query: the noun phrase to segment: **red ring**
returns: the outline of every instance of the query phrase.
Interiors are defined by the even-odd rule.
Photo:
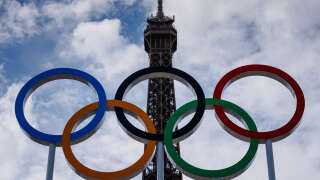
[[[221,106],[214,106],[217,115],[221,121],[223,125],[227,127],[227,129],[233,131],[231,134],[236,133],[241,138],[248,140],[248,138],[256,138],[260,140],[260,143],[265,143],[265,140],[270,139],[274,141],[280,140],[286,137],[292,133],[301,119],[304,111],[305,103],[304,95],[301,88],[295,80],[289,75],[283,71],[279,69],[270,66],[264,65],[252,65],[248,65],[237,68],[224,75],[217,85],[214,92],[213,97],[220,100],[224,89],[231,83],[239,78],[252,75],[250,73],[261,73],[256,75],[261,75],[271,77],[267,75],[272,75],[271,78],[278,80],[283,80],[281,83],[288,87],[289,89],[291,88],[295,96],[297,101],[296,110],[290,121],[286,124],[280,128],[271,131],[263,132],[255,132],[249,131],[240,127],[232,122],[226,115]]]

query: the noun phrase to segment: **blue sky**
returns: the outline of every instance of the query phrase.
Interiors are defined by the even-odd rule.
[[[19,1],[13,0],[0,0],[0,114],[2,118],[0,122],[1,143],[0,158],[4,163],[0,164],[1,179],[9,180],[26,179],[43,179],[45,176],[48,147],[32,142],[20,129],[14,114],[14,102],[20,88],[32,77],[44,71],[58,67],[76,68],[89,73],[95,77],[102,83],[109,99],[113,98],[117,88],[124,79],[134,72],[148,66],[148,57],[143,48],[143,33],[146,17],[155,11],[156,2],[152,0],[71,0],[48,1],[38,0]],[[232,1],[214,0],[164,0],[164,10],[166,15],[175,15],[175,26],[178,31],[178,49],[173,58],[173,65],[193,76],[202,87],[207,97],[212,97],[215,86],[222,76],[236,67],[249,64],[266,64],[282,69],[297,80],[304,92],[306,101],[306,107],[303,119],[296,131],[286,139],[273,144],[275,157],[276,175],[278,179],[320,179],[320,143],[317,139],[320,135],[320,124],[317,120],[320,107],[319,59],[320,55],[320,16],[319,12],[320,4],[317,0],[299,1],[273,0],[269,1],[257,0]],[[276,81],[263,77],[250,77],[236,82],[227,89],[223,98],[237,104],[246,110],[254,119],[260,131],[266,131],[278,128],[288,122],[295,109],[295,102],[288,90]],[[68,118],[81,107],[97,100],[96,94],[82,83],[65,80],[60,80],[45,84],[35,91],[26,106],[26,116],[31,124],[43,132],[60,134]],[[123,168],[134,162],[143,153],[143,146],[126,135],[119,126],[113,112],[106,112],[106,121],[100,130],[92,137],[80,144],[73,146],[73,150],[81,162],[94,169],[111,171]],[[183,158],[199,167],[215,169],[227,167],[236,162],[245,154],[249,144],[236,139],[223,130],[215,119],[213,111],[206,111],[203,123],[195,134],[181,143]],[[235,179],[268,179],[264,145],[260,145],[255,159],[249,169]],[[67,164],[60,148],[57,148],[54,179],[80,179]],[[126,100],[146,109],[147,82],[142,82],[133,88],[126,96]],[[175,86],[178,107],[195,98],[188,88],[176,81]]]

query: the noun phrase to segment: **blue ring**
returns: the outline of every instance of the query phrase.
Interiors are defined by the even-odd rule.
[[[98,95],[99,101],[99,105],[96,113],[91,122],[81,129],[71,134],[71,141],[81,141],[87,137],[100,127],[105,112],[106,106],[106,95],[102,85],[92,76],[89,74],[75,69],[67,68],[58,68],[56,69],[48,70],[34,77],[25,84],[20,91],[17,97],[15,104],[15,114],[20,126],[27,135],[33,140],[41,144],[47,145],[52,144],[61,145],[62,139],[62,135],[53,135],[44,133],[37,130],[30,125],[27,121],[24,114],[24,104],[28,98],[30,94],[40,86],[45,83],[53,80],[60,79],[72,79],[77,80],[84,83],[90,87],[94,88]]]

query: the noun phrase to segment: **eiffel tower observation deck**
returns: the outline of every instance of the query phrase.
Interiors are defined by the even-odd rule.
[[[163,10],[163,4],[162,0],[158,0],[158,10],[155,16],[152,15],[147,18],[147,26],[144,32],[144,42],[145,50],[148,54],[150,61],[150,67],[172,67],[172,57],[177,48],[177,32],[173,25],[174,21],[174,17],[172,18],[164,15]],[[172,79],[164,78],[154,78],[149,80],[148,85],[147,108],[147,112],[149,116],[153,121],[156,127],[157,133],[163,133],[167,122],[176,109],[174,82]],[[163,155],[163,161],[164,177],[165,180],[182,180],[182,173],[179,171],[171,164],[166,155]],[[157,156],[155,156],[145,170],[144,170],[142,178],[144,180],[157,180]],[[180,151],[179,144],[174,145],[179,153]],[[159,151],[159,145],[156,150]],[[164,146],[160,147],[162,151]]]

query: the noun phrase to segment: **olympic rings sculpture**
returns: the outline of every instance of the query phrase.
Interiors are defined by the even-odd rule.
[[[290,135],[298,125],[302,117],[304,111],[305,103],[303,92],[298,84],[291,76],[279,69],[265,65],[247,65],[235,69],[224,75],[217,85],[213,94],[213,98],[206,98],[201,87],[193,77],[182,71],[174,68],[165,68],[161,67],[151,68],[145,68],[134,73],[124,80],[117,90],[114,100],[107,100],[105,92],[102,85],[92,76],[84,72],[69,68],[59,68],[46,71],[34,77],[25,84],[18,94],[15,105],[15,111],[18,122],[23,131],[33,140],[44,145],[54,144],[62,147],[66,159],[72,167],[81,177],[89,179],[128,179],[137,175],[146,167],[153,157],[156,146],[156,141],[163,141],[167,155],[172,163],[185,174],[193,178],[200,179],[229,179],[238,176],[248,168],[254,158],[258,148],[258,144],[266,143],[266,139],[274,142],[282,139]],[[266,132],[258,132],[257,128],[253,120],[245,110],[235,104],[221,99],[223,91],[232,83],[247,76],[265,76],[278,81],[288,88],[292,94],[296,99],[296,111],[288,123],[278,129]],[[71,117],[64,128],[62,135],[53,135],[44,133],[32,127],[28,122],[24,114],[24,105],[28,98],[37,88],[46,83],[57,79],[70,79],[77,80],[96,90],[99,101],[88,105],[82,108]],[[85,140],[95,133],[102,124],[105,111],[115,111],[117,117],[120,124],[127,134],[136,140],[146,144],[146,148],[143,155],[132,165],[125,169],[114,172],[102,172],[91,169],[85,166],[77,160],[71,149],[71,145],[79,143]],[[199,126],[206,109],[214,109],[218,120],[222,126],[228,133],[237,138],[250,143],[249,149],[243,158],[235,164],[229,167],[218,170],[211,170],[201,169],[190,164],[183,160],[174,148],[173,144],[182,141],[196,131]],[[163,134],[156,134],[156,130],[152,121],[146,113],[138,107],[130,103],[123,101],[124,96],[133,86],[142,81],[151,78],[171,78],[179,81],[190,87],[196,95],[197,99],[182,106],[174,112],[168,121]],[[140,130],[131,124],[125,116],[124,113],[131,115],[143,123],[146,128],[147,132]],[[190,122],[180,129],[173,132],[175,128],[182,119],[193,112],[195,112]],[[72,130],[90,115],[94,115],[93,119],[83,128],[74,132]],[[236,125],[224,113],[228,113],[240,120],[248,129],[244,129]]]

